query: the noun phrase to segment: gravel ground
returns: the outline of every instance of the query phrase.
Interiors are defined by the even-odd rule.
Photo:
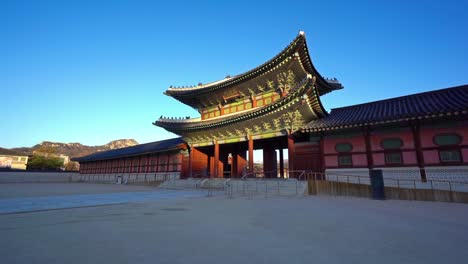
[[[15,214],[0,215],[0,263],[9,263],[463,263],[468,257],[468,205],[464,204],[409,201],[377,201],[355,198],[316,197],[274,198],[255,197],[251,199],[241,197],[230,199],[222,196],[214,197],[181,198],[133,202],[123,204]],[[81,187],[68,184],[75,194],[103,188],[103,192],[107,191],[104,186],[87,184]],[[33,188],[37,194],[47,195],[48,184],[38,184]],[[128,192],[134,192],[133,186],[125,186]],[[19,194],[29,192],[16,187]],[[24,184],[25,189],[32,188]],[[66,187],[61,190],[67,192]]]

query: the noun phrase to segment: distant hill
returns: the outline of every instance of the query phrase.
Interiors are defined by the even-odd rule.
[[[24,154],[20,152],[14,151],[9,149],[3,148],[0,147],[0,155],[17,156],[23,156]]]
[[[70,158],[84,156],[96,152],[109,150],[127,147],[136,145],[139,143],[133,139],[118,139],[110,142],[104,145],[96,146],[91,146],[83,145],[80,143],[64,143],[44,141],[43,142],[32,147],[27,147],[13,148],[9,150],[22,153],[29,155],[32,155],[34,151],[45,147],[53,149],[57,154],[61,154],[69,156]]]

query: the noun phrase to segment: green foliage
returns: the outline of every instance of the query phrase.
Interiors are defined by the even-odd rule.
[[[28,160],[27,167],[28,170],[59,170],[63,164],[63,160],[59,158],[55,157],[47,157],[39,155],[33,155],[33,157]]]

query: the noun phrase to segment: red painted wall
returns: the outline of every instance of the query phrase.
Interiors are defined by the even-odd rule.
[[[335,167],[339,166],[338,165],[337,156],[333,155],[335,156],[326,156],[325,159],[325,164],[326,168]]]
[[[336,154],[335,145],[339,143],[350,143],[354,146],[352,152],[364,152],[366,151],[365,146],[365,141],[364,136],[354,136],[356,137],[352,137],[344,139],[334,139],[326,138],[325,136],[324,145],[324,153],[327,154]]]
[[[195,176],[205,175],[208,173],[207,168],[208,168],[209,160],[209,156],[195,148],[192,148],[193,153],[192,155],[193,159],[192,164],[192,176],[197,177]]]
[[[406,150],[411,149],[411,150],[415,148],[412,131],[408,127],[407,131],[399,132],[395,132],[389,133],[376,131],[372,132],[370,137],[371,145],[371,150],[374,151],[381,151],[385,150],[381,147],[381,141],[385,139],[396,138],[402,139],[403,145],[400,150]]]
[[[294,170],[305,170],[322,171],[322,156],[320,152],[320,145],[311,143],[301,143],[299,144],[295,144],[295,149]]]
[[[464,126],[466,127],[443,128],[429,128],[427,127],[421,128],[421,140],[422,148],[432,147],[436,147],[438,146],[434,144],[433,140],[434,136],[438,134],[455,133],[461,136],[462,140],[461,145],[468,145],[468,126]]]
[[[367,158],[366,154],[353,154],[352,157],[352,162],[354,167],[366,167],[367,165]]]
[[[468,163],[468,147],[464,147],[466,148],[462,148],[461,152],[462,152],[463,161],[466,163],[467,161]]]
[[[423,154],[425,163],[429,165],[441,165],[439,157],[439,146],[434,143],[434,137],[439,134],[450,134],[454,133],[461,136],[462,140],[459,146],[450,147],[448,148],[459,149],[462,156],[462,163],[468,163],[468,125],[463,125],[463,126],[448,128],[437,128],[425,127],[421,128],[421,143],[423,150]]]
[[[353,146],[352,151],[348,153],[339,153],[345,155],[351,155],[352,163],[353,163],[352,167],[367,167],[367,159],[366,154],[365,139],[363,135],[357,135],[347,138],[324,138],[324,154],[326,155],[324,160],[326,168],[334,168],[338,167],[338,153],[335,148],[336,144],[343,143],[351,143]]]
[[[424,150],[423,153],[424,160],[425,164],[429,164],[433,165],[435,164],[439,164],[439,155],[438,150]]]
[[[404,165],[417,165],[417,160],[416,151],[404,151],[403,153],[402,151],[402,156]]]
[[[385,160],[384,153],[373,153],[372,155],[374,166],[385,166]]]
[[[98,174],[121,173],[134,173],[157,172],[163,172],[182,171],[182,156],[178,153],[173,153],[169,155],[166,153],[160,153],[162,154],[145,155],[126,158],[108,160],[80,163],[80,173],[87,174]]]
[[[403,143],[402,147],[400,149],[402,157],[402,164],[397,166],[417,166],[417,159],[413,137],[413,131],[409,127],[401,131],[393,132],[374,130],[370,136],[370,141],[372,154],[371,154],[374,166],[383,167],[388,166],[385,162],[385,150],[380,146],[383,139],[397,138],[401,139]],[[339,166],[337,161],[339,153],[336,152],[335,147],[337,143],[351,143],[353,147],[352,151],[348,153],[342,153],[342,155],[352,155],[352,167],[361,168],[368,167],[364,135],[357,135],[344,139],[343,138],[337,139],[325,137],[324,144],[325,164],[326,168],[335,168]],[[432,154],[427,157],[433,159]],[[438,161],[438,153],[435,154]]]

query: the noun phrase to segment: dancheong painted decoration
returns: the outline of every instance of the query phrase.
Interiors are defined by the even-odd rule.
[[[186,87],[170,87],[163,93],[200,112],[200,117],[160,117],[153,124],[181,137],[173,139],[149,143],[138,146],[105,152],[75,159],[81,163],[80,173],[171,173],[178,177],[241,177],[254,174],[267,178],[296,178],[299,171],[328,172],[354,174],[367,174],[370,169],[380,168],[384,169],[384,177],[398,177],[403,171],[406,178],[425,180],[440,177],[441,168],[455,177],[468,177],[468,85],[444,89],[333,109],[328,113],[319,99],[328,93],[343,89],[343,85],[335,78],[329,79],[322,76],[312,62],[304,32],[301,31],[289,45],[267,62],[249,71],[214,82]],[[262,165],[260,174],[254,162],[254,150],[262,150]]]

